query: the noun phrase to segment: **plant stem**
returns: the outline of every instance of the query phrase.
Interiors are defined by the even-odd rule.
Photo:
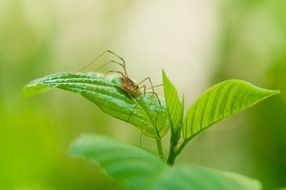
[[[173,165],[175,162],[176,156],[175,152],[176,154],[176,146],[178,141],[178,137],[177,139],[176,136],[174,132],[175,131],[171,131],[170,144],[169,149],[169,153],[168,157],[167,162],[169,165]]]
[[[176,157],[178,156],[183,149],[187,143],[189,141],[185,141],[177,148],[176,149],[176,145],[171,141],[170,145],[169,154],[167,161],[168,164],[170,165],[174,165]]]
[[[175,162],[176,155],[175,154],[175,145],[171,142],[170,141],[169,153],[168,157],[167,162],[169,165],[173,165]]]
[[[194,135],[190,138],[189,139],[185,139],[183,142],[178,148],[175,152],[175,157],[176,159],[176,155],[177,157],[183,149],[189,141],[190,141],[200,133],[198,133]]]
[[[180,155],[180,153],[188,142],[189,141],[183,141],[183,142],[176,151],[175,153],[176,157],[179,153]]]
[[[162,144],[161,140],[156,140],[156,142],[158,153],[161,159],[164,159],[164,155],[163,151]]]

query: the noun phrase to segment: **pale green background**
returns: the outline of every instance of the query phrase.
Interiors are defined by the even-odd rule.
[[[255,107],[224,122],[205,132],[188,145],[179,158],[178,162],[196,163],[257,178],[269,189],[286,186],[286,97],[283,93],[286,88],[286,0],[230,0],[174,1],[156,0],[152,1],[140,0],[88,0],[84,1],[68,0],[1,0],[0,5],[0,158],[0,189],[13,190],[60,190],[117,189],[115,183],[101,172],[98,166],[81,159],[70,158],[68,154],[69,144],[73,138],[83,132],[105,133],[118,139],[138,145],[140,132],[125,123],[112,118],[100,111],[96,106],[77,95],[57,90],[41,95],[26,99],[20,97],[22,87],[31,80],[53,72],[77,71],[104,50],[111,48],[127,60],[127,68],[131,77],[138,81],[147,76],[153,77],[154,83],[161,83],[161,69],[164,68],[180,92],[185,94],[187,107],[197,98],[202,91],[218,81],[229,78],[237,78],[249,81],[263,87],[282,90],[282,95],[266,101]],[[154,148],[149,139],[143,138],[144,147]],[[87,69],[91,72],[100,62]]]

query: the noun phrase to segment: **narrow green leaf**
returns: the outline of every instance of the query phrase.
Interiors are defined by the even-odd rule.
[[[128,122],[139,128],[146,135],[153,138],[159,139],[165,135],[169,127],[168,115],[163,100],[159,103],[156,97],[152,94],[142,95],[136,98],[131,97],[121,89],[120,81],[118,77],[105,77],[99,73],[60,73],[56,74],[52,74],[33,81],[26,85],[22,94],[25,96],[33,95],[47,90],[53,88],[59,88],[68,91],[80,94],[100,107],[105,112],[117,118]]]
[[[178,165],[171,167],[154,155],[142,149],[126,144],[118,142],[102,136],[87,134],[79,136],[74,142],[71,147],[71,154],[74,156],[83,156],[88,159],[96,161],[104,170],[106,174],[112,177],[121,185],[127,189],[134,190],[172,190],[176,189],[185,190],[243,190],[247,189],[256,190],[260,190],[261,186],[257,181],[235,174],[228,173],[202,167],[191,165]]]
[[[188,112],[184,121],[183,130],[183,135],[186,140],[188,140],[192,138],[208,127],[227,117],[244,110],[267,98],[280,93],[279,91],[268,90],[257,87],[247,82],[242,81],[238,80],[227,80],[216,85],[211,88],[204,93],[191,107]]]
[[[178,139],[179,138],[180,132],[182,126],[183,118],[183,114],[184,108],[183,110],[183,105],[180,101],[177,91],[175,87],[168,78],[165,72],[163,71],[162,70],[162,75],[164,87],[164,92],[166,104],[167,109],[172,132],[174,133],[176,137],[174,138]]]

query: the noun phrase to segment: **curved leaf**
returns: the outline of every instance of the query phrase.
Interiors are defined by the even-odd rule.
[[[229,173],[207,168],[194,165],[179,165],[167,169],[158,180],[153,190],[172,190],[176,189],[183,190],[240,190],[261,190],[262,188],[260,183],[256,180],[251,179],[237,174]]]
[[[105,112],[117,118],[128,122],[141,129],[144,134],[153,138],[159,139],[167,133],[169,126],[168,117],[164,103],[162,100],[160,105],[155,95],[151,94],[142,95],[136,98],[131,97],[121,89],[120,81],[118,77],[105,77],[99,73],[59,73],[49,75],[31,82],[25,86],[23,94],[25,96],[33,95],[47,90],[51,88],[58,88],[73,92],[80,94],[100,107]]]
[[[156,156],[142,149],[126,144],[117,142],[117,141],[104,137],[96,135],[83,134],[78,137],[74,142],[71,147],[71,155],[78,156],[83,156],[88,159],[95,160],[106,171],[107,175],[112,176],[118,182],[122,185],[128,189],[149,189],[154,180],[162,171],[166,166],[166,164]]]
[[[188,140],[190,139],[208,127],[229,116],[242,111],[267,98],[280,93],[279,91],[276,91],[259,88],[249,83],[243,81],[237,80],[228,80],[218,84],[214,86],[208,90],[193,104],[188,112],[184,121],[183,130],[182,129],[184,138]]]
[[[261,188],[260,184],[255,180],[235,174],[228,173],[202,167],[191,165],[178,165],[171,167],[154,155],[142,149],[126,144],[115,141],[108,138],[96,135],[86,134],[78,137],[71,146],[71,154],[74,156],[84,156],[84,157],[95,161],[105,170],[106,174],[112,177],[120,184],[124,187],[131,190],[172,190],[176,189],[185,190],[237,190],[243,190],[247,189],[256,190],[260,190]]]

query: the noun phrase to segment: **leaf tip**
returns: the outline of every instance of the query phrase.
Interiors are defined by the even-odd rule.
[[[166,73],[164,69],[162,69],[162,77],[164,82],[167,77]]]
[[[29,97],[32,96],[42,93],[48,90],[48,89],[45,85],[39,84],[35,84],[33,81],[24,86],[21,92],[21,98],[23,98],[24,99]]]
[[[265,89],[261,89],[266,93],[264,94],[268,97],[270,97],[281,94],[281,91],[279,90],[275,90]]]
[[[87,134],[83,133],[83,134],[78,135],[72,142],[69,147],[69,155],[73,157],[75,157],[80,156],[83,150],[79,147],[81,147],[86,144],[88,144],[89,141],[92,141],[92,136],[91,134]]]
[[[271,90],[273,91],[273,95],[278,95],[283,93],[279,90]]]

